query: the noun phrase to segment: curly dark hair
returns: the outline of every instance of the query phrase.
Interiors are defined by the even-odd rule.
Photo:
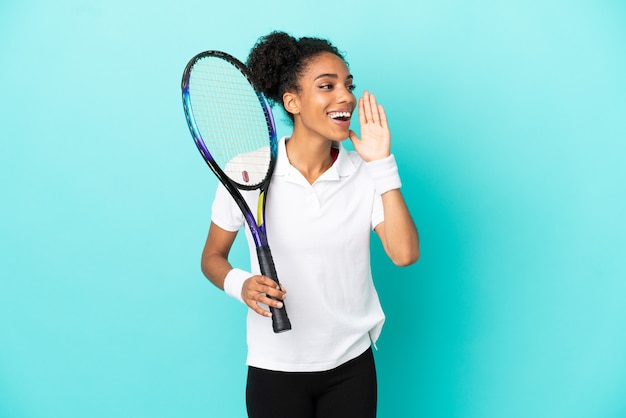
[[[330,52],[345,61],[343,54],[327,40],[313,37],[302,37],[298,39],[283,31],[275,31],[260,38],[251,50],[247,60],[247,65],[250,71],[254,86],[264,94],[271,104],[281,104],[284,93],[290,91],[298,91],[298,80],[310,60],[319,54],[325,52]],[[292,115],[287,112],[288,116],[293,119]]]

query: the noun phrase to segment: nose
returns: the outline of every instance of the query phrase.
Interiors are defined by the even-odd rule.
[[[338,90],[338,99],[339,103],[355,103],[356,99],[354,94],[353,93],[347,86],[344,86]]]

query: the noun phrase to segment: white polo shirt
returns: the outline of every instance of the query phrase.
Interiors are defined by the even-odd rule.
[[[266,224],[268,239],[279,279],[287,291],[285,304],[293,329],[276,335],[273,331],[270,318],[263,317],[250,309],[247,318],[248,365],[260,368],[279,371],[320,371],[332,369],[360,355],[378,338],[385,318],[372,280],[370,264],[370,239],[372,229],[383,220],[382,199],[375,192],[374,185],[360,156],[338,144],[339,154],[334,164],[311,185],[296,168],[288,162],[284,138],[279,141],[277,163],[268,193],[266,207]],[[249,245],[253,274],[260,274],[255,247],[242,214],[232,198],[220,183],[212,208],[212,221],[224,230],[237,231],[244,226]],[[258,196],[257,192],[243,192],[248,205],[256,212]]]

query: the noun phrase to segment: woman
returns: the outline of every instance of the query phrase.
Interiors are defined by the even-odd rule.
[[[392,261],[401,267],[416,262],[419,256],[418,234],[401,193],[397,166],[390,152],[390,135],[384,110],[367,90],[356,104],[353,79],[340,52],[328,41],[315,38],[295,38],[283,32],[274,32],[261,38],[253,48],[247,62],[255,84],[273,104],[280,104],[293,122],[292,136],[279,140],[277,162],[267,199],[266,214],[267,233],[282,288],[270,279],[260,275],[254,246],[248,235],[253,273],[233,268],[228,261],[228,254],[238,231],[244,224],[243,216],[223,186],[218,187],[212,210],[212,221],[202,256],[202,271],[211,282],[248,306],[247,331],[249,372],[246,393],[248,413],[252,418],[371,417],[376,416],[377,382],[371,346],[379,336],[384,317],[372,280],[369,253],[371,230],[375,231]],[[281,307],[285,300],[293,330],[278,334],[273,334],[268,306]],[[360,139],[350,128],[350,120],[358,105]],[[348,137],[356,150],[348,152],[340,145]],[[246,197],[254,205],[258,197],[250,191]]]

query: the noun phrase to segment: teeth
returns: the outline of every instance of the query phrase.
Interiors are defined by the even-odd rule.
[[[334,119],[343,118],[350,118],[351,114],[350,112],[330,112],[328,116]]]

